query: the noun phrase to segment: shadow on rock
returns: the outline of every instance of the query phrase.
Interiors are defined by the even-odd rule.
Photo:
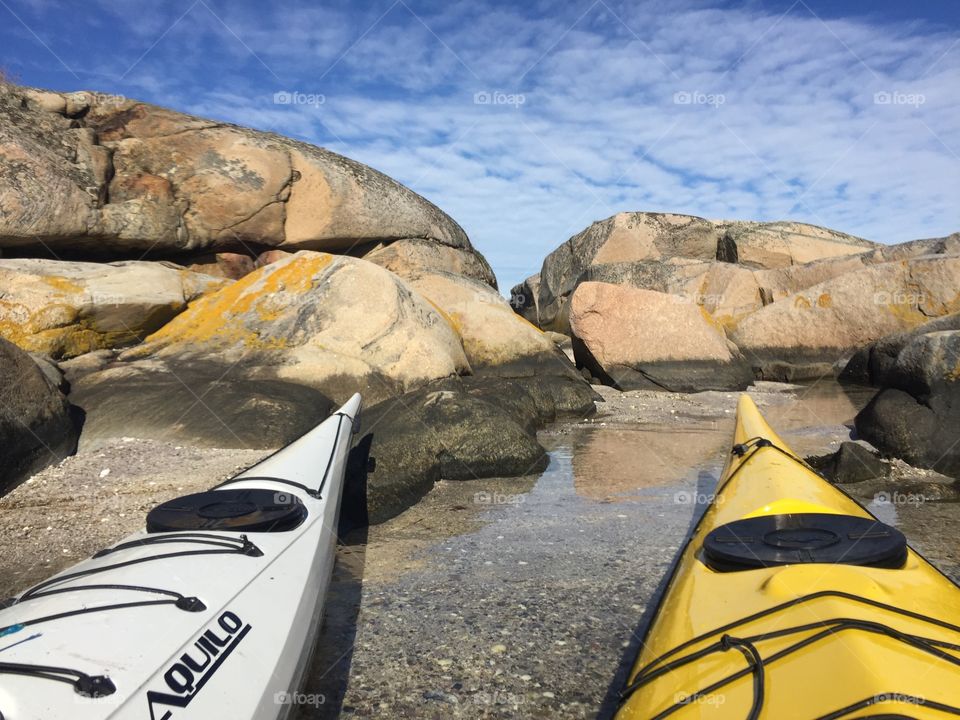
[[[83,376],[74,382],[70,400],[87,414],[80,442],[82,450],[106,439],[128,436],[187,444],[204,447],[268,449],[283,446],[312,428],[328,416],[333,408],[332,401],[315,389],[279,380],[252,380],[242,375],[242,369],[210,363],[172,366],[163,362],[117,363],[97,372]]]
[[[75,452],[82,415],[72,408],[55,384],[37,362],[13,343],[0,338],[0,494],[7,492],[34,472],[62,460]]]

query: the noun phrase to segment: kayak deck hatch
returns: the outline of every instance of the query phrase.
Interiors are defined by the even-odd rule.
[[[879,521],[845,493],[819,476],[792,452],[763,419],[750,397],[740,399],[732,450],[713,499],[678,558],[622,692],[617,720],[785,718],[939,718],[960,715],[960,589],[909,546],[900,531]]]

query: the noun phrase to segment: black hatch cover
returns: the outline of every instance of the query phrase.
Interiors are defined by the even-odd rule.
[[[210,491],[179,497],[157,506],[148,513],[146,523],[148,533],[200,530],[217,530],[251,532],[279,532],[291,530],[300,525],[308,515],[308,511],[299,498],[291,493],[261,489],[229,489]]]
[[[716,528],[708,534],[703,543],[704,554],[710,566],[719,571],[732,571],[804,563],[846,564],[886,568],[902,568],[907,556],[906,538],[899,530],[872,518],[836,514],[814,513],[799,513],[761,516],[735,521]]]

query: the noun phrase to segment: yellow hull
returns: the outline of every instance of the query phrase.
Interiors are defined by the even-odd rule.
[[[765,422],[752,400],[746,394],[740,399],[734,442],[736,446],[762,436],[776,447],[753,447],[741,457],[731,454],[715,497],[682,553],[628,680],[627,690],[616,720],[665,717],[687,720],[694,718],[855,718],[878,717],[948,718],[960,711],[960,676],[960,589],[910,548],[904,567],[893,569],[843,564],[810,563],[721,572],[707,565],[702,550],[704,538],[717,527],[745,518],[796,513],[823,513],[873,518],[856,502],[803,465]],[[888,633],[881,628],[941,642],[930,651]],[[799,627],[808,628],[762,639],[757,636]],[[856,628],[838,623],[842,618],[861,622]],[[762,658],[762,672],[758,672],[751,657]],[[701,651],[701,655],[681,665],[679,661]],[[758,637],[746,647],[736,641]],[[724,633],[734,640],[721,645]],[[757,619],[738,622],[759,612]]]

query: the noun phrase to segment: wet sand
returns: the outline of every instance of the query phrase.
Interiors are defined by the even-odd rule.
[[[602,387],[606,400],[597,417],[585,422],[553,426],[539,436],[550,452],[550,467],[539,477],[511,480],[440,483],[421,504],[383,525],[351,535],[341,549],[320,643],[304,691],[316,704],[300,706],[299,718],[370,717],[451,718],[609,718],[615,707],[615,695],[632,660],[650,607],[675,556],[718,478],[730,436],[737,393],[671,395],[643,392],[619,393]],[[850,437],[849,421],[870,396],[868,390],[845,392],[832,383],[812,388],[768,383],[751,392],[786,441],[802,454],[826,454]],[[881,503],[872,498],[885,487],[864,485],[861,500],[888,521],[901,525],[914,545],[955,579],[960,579],[960,555],[954,539],[960,529],[960,504],[953,502]]]

